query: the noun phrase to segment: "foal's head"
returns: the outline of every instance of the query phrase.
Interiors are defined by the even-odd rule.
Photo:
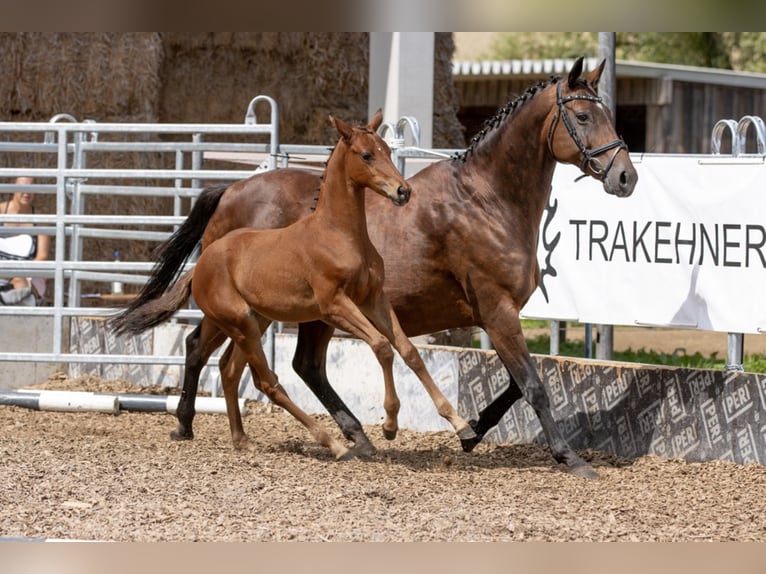
[[[379,109],[365,128],[353,127],[330,114],[330,119],[341,137],[339,144],[347,146],[345,158],[346,172],[355,184],[368,188],[385,197],[389,198],[395,205],[400,206],[406,204],[410,199],[411,188],[402,175],[393,163],[390,150],[386,143],[376,132],[382,121],[382,113]]]

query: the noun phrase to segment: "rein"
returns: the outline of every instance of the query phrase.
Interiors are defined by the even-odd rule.
[[[584,100],[599,103],[604,102],[600,96],[577,94],[562,98],[561,93],[561,83],[558,82],[556,94],[558,109],[548,131],[548,148],[553,158],[557,161],[552,145],[552,138],[560,116],[571,138],[582,154],[582,160],[579,168],[585,173],[574,180],[578,181],[588,176],[584,169],[589,165],[598,180],[603,181],[606,177],[621,149],[628,149],[623,139],[619,138],[611,142],[590,150],[584,146],[566,111],[565,104],[575,100]],[[614,152],[609,159],[605,168],[601,170],[594,158],[616,147]]]

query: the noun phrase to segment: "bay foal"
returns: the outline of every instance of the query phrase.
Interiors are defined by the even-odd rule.
[[[320,320],[364,340],[372,349],[383,370],[385,388],[383,432],[388,439],[397,436],[399,402],[394,385],[392,344],[419,378],[441,415],[450,422],[461,440],[475,440],[475,433],[436,386],[415,347],[404,333],[383,290],[384,262],[368,237],[365,209],[365,189],[371,189],[401,207],[409,201],[410,187],[393,164],[387,144],[375,133],[383,118],[379,111],[365,128],[354,128],[330,115],[331,120],[341,137],[328,160],[315,213],[282,229],[261,230],[241,229],[227,234],[204,250],[193,270],[189,272],[162,298],[176,301],[191,294],[204,315],[201,325],[201,340],[220,345],[227,336],[238,349],[229,349],[221,358],[221,376],[234,448],[249,447],[236,400],[240,372],[231,356],[240,352],[250,367],[255,386],[273,402],[288,411],[308,429],[315,439],[339,459],[369,453],[347,448],[290,399],[269,367],[261,344],[261,336],[272,321],[299,323]]]

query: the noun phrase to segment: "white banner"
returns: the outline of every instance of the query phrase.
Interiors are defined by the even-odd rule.
[[[620,198],[606,194],[599,182],[589,178],[574,182],[580,171],[572,166],[557,166],[550,201],[542,220],[538,248],[542,282],[524,309],[521,316],[617,325],[670,326],[736,333],[766,333],[766,164],[763,157],[737,158],[714,156],[662,155],[631,156],[640,176],[632,197]]]

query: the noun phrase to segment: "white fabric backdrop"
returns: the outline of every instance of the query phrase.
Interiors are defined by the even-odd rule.
[[[766,332],[766,303],[763,296],[766,285],[766,165],[763,157],[729,158],[710,156],[647,155],[632,156],[640,177],[631,198],[618,198],[605,193],[600,183],[590,178],[574,182],[580,171],[570,165],[557,167],[551,198],[541,225],[538,253],[543,281],[523,310],[522,316],[605,324],[675,326],[725,332],[755,333]]]

